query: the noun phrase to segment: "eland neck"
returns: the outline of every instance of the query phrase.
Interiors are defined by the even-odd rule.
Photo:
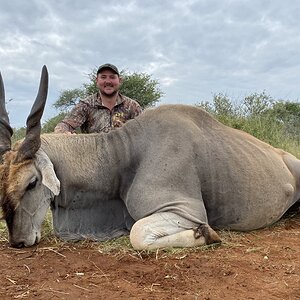
[[[61,182],[61,187],[75,187],[79,190],[81,186],[85,189],[95,190],[108,195],[115,196],[111,194],[119,193],[120,186],[124,183],[122,179],[126,173],[126,184],[130,178],[130,169],[132,169],[132,163],[137,164],[139,155],[136,152],[134,144],[130,138],[126,137],[127,133],[119,129],[107,134],[91,134],[87,135],[81,134],[68,136],[59,134],[46,134],[42,135],[42,143],[41,147],[49,157],[53,164],[58,178]]]

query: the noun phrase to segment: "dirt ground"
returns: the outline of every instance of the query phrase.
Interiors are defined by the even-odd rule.
[[[78,243],[63,243],[45,239],[37,246],[25,249],[14,249],[9,247],[7,241],[3,240],[0,244],[1,253],[0,292],[0,299],[124,299],[203,299],[207,300],[222,299],[300,299],[300,215],[298,207],[287,215],[277,224],[269,228],[249,233],[219,232],[224,242],[219,247],[200,247],[196,249],[185,250],[175,249],[161,250],[154,252],[137,252],[127,246],[107,250],[103,244],[90,242]],[[122,239],[128,242],[128,238]]]

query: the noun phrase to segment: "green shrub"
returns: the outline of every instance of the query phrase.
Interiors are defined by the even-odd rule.
[[[276,101],[271,97],[264,93],[254,93],[247,96],[238,104],[233,102],[227,95],[221,94],[215,94],[212,102],[202,102],[197,106],[200,106],[212,114],[222,123],[229,126],[246,132],[261,140],[266,142],[275,147],[283,149],[300,158],[300,103],[287,101]]]

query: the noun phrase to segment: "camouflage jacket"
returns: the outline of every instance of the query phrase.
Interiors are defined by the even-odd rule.
[[[80,127],[83,133],[107,132],[112,129],[120,127],[127,121],[136,117],[142,112],[140,105],[134,100],[119,93],[116,104],[111,110],[101,104],[103,103],[99,92],[80,101],[61,122],[56,125],[54,132],[58,133],[73,132]]]

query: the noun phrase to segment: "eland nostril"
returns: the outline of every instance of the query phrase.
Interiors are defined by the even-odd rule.
[[[35,241],[35,244],[39,244],[40,240],[40,238],[37,234]]]
[[[16,243],[11,243],[11,246],[14,248],[21,248],[25,247],[25,246],[24,242],[20,242]]]

